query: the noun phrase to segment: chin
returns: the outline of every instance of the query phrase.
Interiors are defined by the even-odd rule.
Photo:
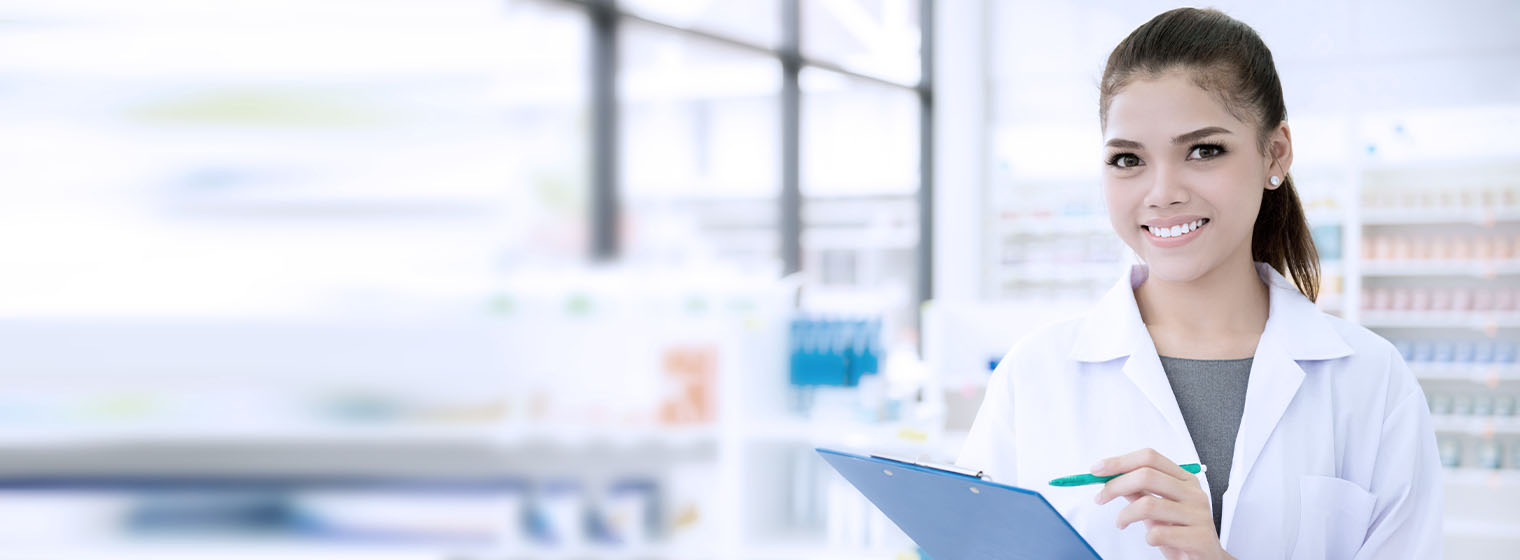
[[[1194,281],[1206,275],[1217,264],[1215,261],[1197,256],[1170,255],[1168,256],[1142,256],[1143,261],[1148,265],[1150,278],[1156,278],[1171,283],[1186,283]]]

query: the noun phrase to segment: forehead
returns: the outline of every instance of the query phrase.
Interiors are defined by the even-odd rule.
[[[1138,141],[1144,144],[1168,144],[1171,137],[1209,126],[1221,126],[1238,134],[1250,128],[1234,116],[1217,96],[1199,86],[1185,73],[1173,71],[1154,78],[1136,78],[1114,95],[1110,103],[1104,139],[1120,138]]]

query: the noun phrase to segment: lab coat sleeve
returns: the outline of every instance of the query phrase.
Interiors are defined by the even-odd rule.
[[[1017,483],[1015,438],[1012,385],[1011,378],[1013,365],[1012,360],[1005,358],[1000,365],[990,376],[986,393],[976,415],[956,463],[959,466],[983,471],[994,481],[1005,483]]]
[[[1434,430],[1423,393],[1400,357],[1394,356],[1390,363],[1396,378],[1411,380],[1410,385],[1384,418],[1370,492],[1375,496],[1374,510],[1367,535],[1355,559],[1402,558],[1440,558],[1444,504],[1444,473],[1440,464]]]

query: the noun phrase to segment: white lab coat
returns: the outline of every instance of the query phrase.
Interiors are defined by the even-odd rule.
[[[1255,267],[1270,289],[1269,316],[1255,353],[1223,507],[1221,543],[1236,559],[1363,559],[1440,557],[1442,526],[1443,474],[1424,394],[1394,346],[1364,328],[1320,311],[1282,276],[1261,262]],[[1133,288],[1144,282],[1149,269],[1138,264],[1085,316],[1049,326],[1017,343],[998,367],[956,464],[985,471],[992,480],[1040,491],[1105,559],[1163,558],[1159,550],[1146,544],[1144,523],[1116,530],[1116,516],[1128,501],[1118,498],[1101,507],[1092,502],[1099,486],[1059,488],[1046,485],[1050,479],[1085,472],[1099,459],[1151,447],[1180,464],[1200,461],[1134,297]]]

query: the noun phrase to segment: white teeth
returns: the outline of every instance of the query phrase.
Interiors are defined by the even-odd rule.
[[[1184,235],[1198,229],[1203,225],[1204,221],[1200,219],[1193,222],[1165,228],[1160,228],[1152,226],[1145,226],[1148,232],[1157,237],[1164,238],[1169,238]]]

